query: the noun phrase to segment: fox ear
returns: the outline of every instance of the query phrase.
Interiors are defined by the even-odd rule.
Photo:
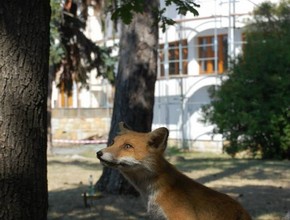
[[[119,126],[120,134],[123,134],[128,132],[129,131],[130,131],[129,127],[123,122],[119,122]]]
[[[164,127],[161,127],[149,133],[149,146],[153,147],[163,152],[164,152],[165,148],[166,150],[167,145],[167,141],[169,133],[168,129]]]

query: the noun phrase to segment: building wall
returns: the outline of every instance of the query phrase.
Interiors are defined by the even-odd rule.
[[[206,148],[212,151],[222,151],[222,139],[221,135],[213,135],[212,131],[213,129],[213,125],[206,125],[200,122],[201,116],[201,110],[202,106],[210,102],[210,98],[208,92],[209,88],[214,85],[220,85],[221,81],[224,76],[208,75],[192,76],[158,80],[156,84],[153,128],[156,128],[164,126],[170,130],[169,138],[176,141],[175,142],[180,146],[186,147],[197,150],[201,150]]]

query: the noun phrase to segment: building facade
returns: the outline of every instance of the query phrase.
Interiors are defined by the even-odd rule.
[[[203,151],[203,150],[220,152],[223,148],[223,137],[220,135],[213,135],[214,125],[206,125],[201,122],[201,110],[202,106],[209,103],[210,99],[208,89],[213,86],[219,86],[223,79],[227,78],[227,70],[230,64],[229,60],[234,58],[242,52],[242,45],[246,43],[243,35],[245,26],[251,19],[251,13],[256,6],[263,2],[258,0],[207,0],[203,1],[195,1],[200,5],[198,18],[190,14],[183,16],[178,15],[174,6],[167,8],[166,15],[172,18],[176,21],[176,25],[168,27],[165,33],[160,32],[159,64],[158,75],[158,80],[156,84],[153,128],[164,126],[169,127],[171,140],[175,140],[175,143],[181,146]]]

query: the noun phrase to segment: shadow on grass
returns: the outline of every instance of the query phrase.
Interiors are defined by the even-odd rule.
[[[227,194],[233,197],[240,202],[243,206],[250,214],[254,219],[259,219],[278,220],[282,219],[282,217],[286,215],[290,208],[290,188],[285,188],[269,186],[245,185],[241,187],[226,187],[214,188],[219,191]]]
[[[125,220],[129,219],[136,220],[150,220],[146,213],[145,207],[142,203],[141,198],[125,196],[120,196],[106,195],[99,199],[98,199],[88,203],[92,206],[89,208],[85,208],[82,196],[81,195],[86,189],[86,187],[80,187],[61,191],[54,191],[49,193],[49,211],[48,220],[77,220],[81,219],[86,220],[93,220],[97,219],[104,220]],[[267,186],[255,186],[247,185],[242,187],[225,187],[217,188],[215,189],[221,192],[226,193],[239,201],[254,219],[259,219],[280,220],[282,216],[284,216],[289,209],[290,201],[290,193],[289,189],[284,189]],[[278,193],[282,197],[275,198]]]
[[[100,198],[93,201],[88,201],[91,207],[85,208],[83,198],[81,194],[86,191],[87,187],[83,186],[79,186],[79,187],[71,189],[54,191],[49,192],[49,205],[48,220],[94,220],[98,219],[111,220],[123,220],[127,219],[138,220],[145,220],[149,219],[146,214],[146,211],[141,200],[141,198],[137,197],[121,196],[105,195]]]
[[[259,219],[280,220],[290,208],[290,190],[289,179],[287,179],[290,168],[290,161],[284,161],[242,160],[238,160],[227,158],[212,158],[208,159],[202,158],[195,158],[176,163],[177,168],[183,172],[199,172],[210,169],[214,171],[197,178],[196,181],[206,184],[213,181],[220,181],[215,189],[231,196],[238,200],[249,212],[254,219]],[[121,196],[117,196],[107,195],[92,202],[90,208],[85,208],[81,194],[87,190],[87,186],[83,185],[75,185],[74,188],[54,190],[49,192],[49,209],[48,220],[77,220],[81,219],[88,220],[98,219],[111,220],[123,220],[127,219],[138,220],[146,220],[150,219],[146,214],[145,208],[140,198]],[[93,162],[76,160],[70,161],[52,160],[48,161],[48,165],[75,166],[90,170],[102,169],[102,166]],[[241,187],[231,186],[222,183],[228,178],[232,178],[232,181],[243,181],[243,179],[259,181],[257,185],[255,182],[237,184]],[[278,184],[284,181],[284,186]],[[272,182],[279,183],[276,185]]]
[[[180,162],[175,165],[179,170],[183,172],[200,171],[210,169],[215,169],[218,171],[214,173],[197,179],[195,180],[204,184],[213,181],[229,177],[236,174],[243,178],[252,179],[259,179],[257,180],[270,179],[275,178],[284,172],[288,172],[290,169],[290,161],[275,161],[253,160],[241,159],[219,158],[204,159],[202,158],[198,158],[194,159],[185,159],[185,161]]]
[[[280,220],[290,209],[290,183],[289,179],[290,161],[276,161],[254,160],[242,159],[220,158],[211,158],[209,159],[199,158],[187,159],[176,164],[178,169],[183,172],[191,172],[193,177],[195,171],[203,171],[211,170],[210,174],[205,175],[195,179],[196,181],[206,185],[214,181],[219,181],[215,189],[231,196],[238,200],[249,212],[254,219]],[[229,182],[233,182],[235,186],[231,187]]]

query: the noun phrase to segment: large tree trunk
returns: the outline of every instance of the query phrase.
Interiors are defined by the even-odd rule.
[[[47,208],[48,204],[47,187],[47,161],[46,156],[47,134],[46,108],[47,90],[48,61],[49,51],[49,29],[50,9],[49,0],[43,0],[39,1],[33,0],[25,0],[21,1],[1,1],[0,6],[0,196],[0,219],[9,220],[21,220],[19,219],[40,220],[47,219]]]
[[[158,26],[155,20],[154,9],[159,8],[159,0],[150,0],[146,2],[144,13],[135,15],[131,24],[127,26],[123,26],[122,34],[120,42],[120,57],[118,73],[116,81],[116,88],[114,106],[108,143],[115,137],[118,131],[118,122],[123,121],[135,131],[144,132],[150,131],[153,117],[154,94],[154,90],[157,72],[157,60],[158,38]],[[136,194],[136,192],[117,170],[113,170],[109,168],[104,168],[103,173],[100,179],[97,183],[97,189],[104,192],[116,194]]]

